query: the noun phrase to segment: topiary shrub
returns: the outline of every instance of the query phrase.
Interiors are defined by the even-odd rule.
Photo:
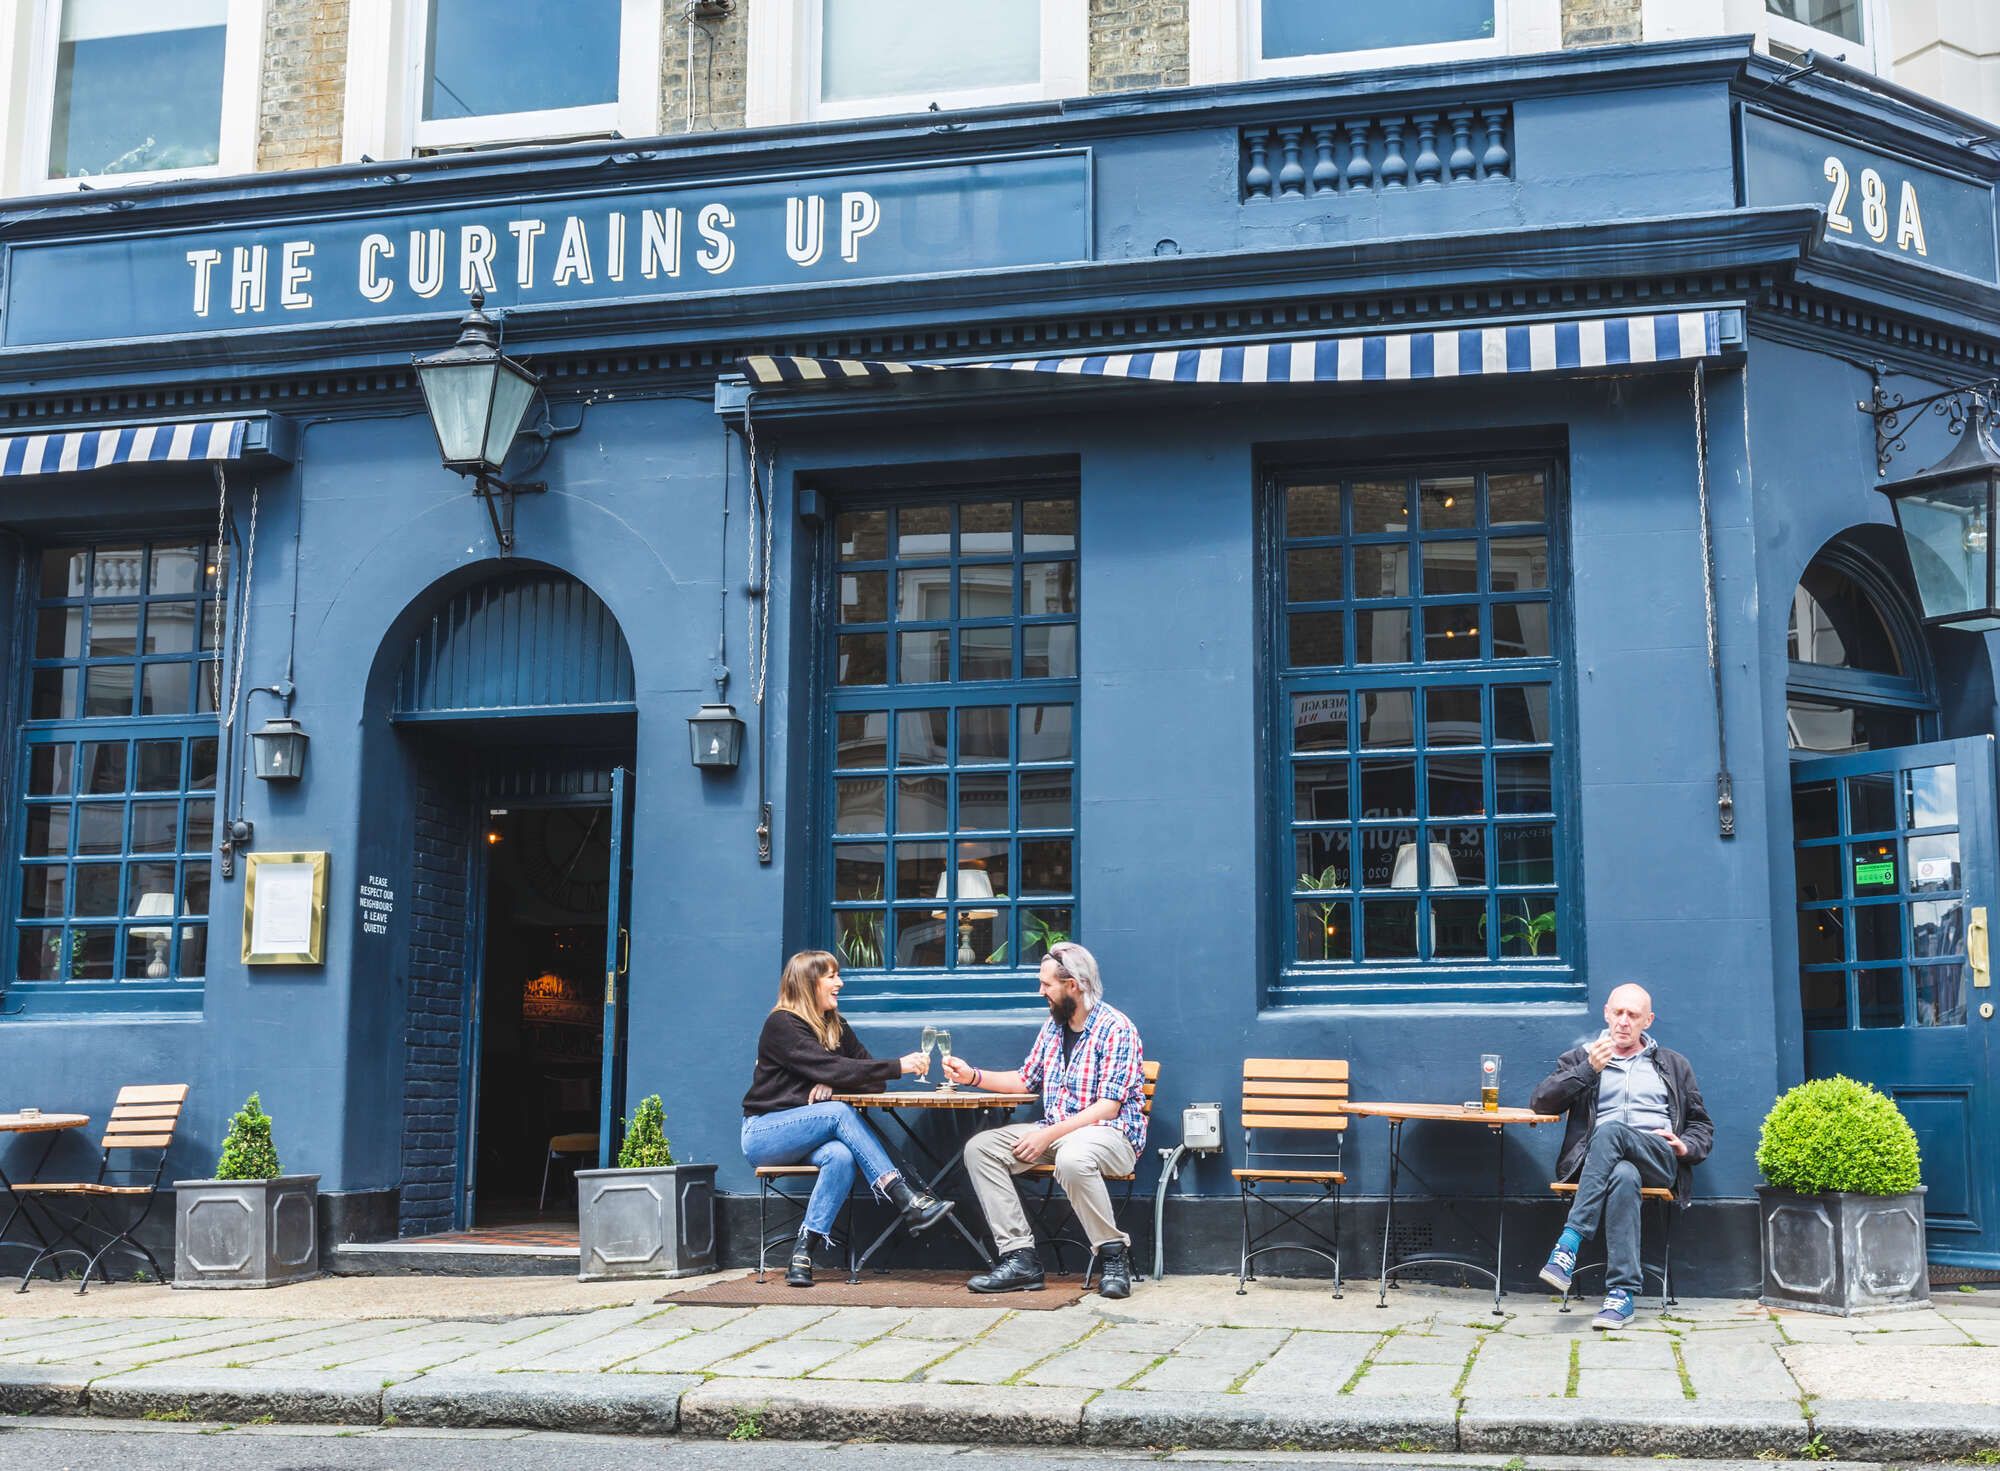
[[[252,1092],[242,1110],[233,1116],[224,1140],[215,1174],[217,1180],[264,1180],[278,1177],[282,1173],[272,1137],[271,1119],[261,1108],[259,1094]]]
[[[651,1095],[641,1101],[627,1125],[617,1160],[620,1169],[665,1168],[675,1164],[670,1145],[663,1131],[663,1105],[660,1095]]]
[[[1920,1185],[1920,1158],[1916,1135],[1890,1098],[1872,1087],[1841,1075],[1805,1082],[1780,1097],[1764,1121],[1755,1158],[1760,1170],[1772,1185],[1804,1194],[1843,1192],[1882,1196],[1909,1193]]]

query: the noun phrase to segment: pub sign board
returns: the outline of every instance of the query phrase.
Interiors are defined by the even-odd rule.
[[[5,251],[0,345],[15,348],[207,334],[458,312],[475,285],[498,307],[560,305],[1081,262],[1091,258],[1089,154],[1079,149],[805,176],[767,176],[661,189],[635,187],[451,205],[16,244]]]
[[[1744,118],[1745,190],[1748,205],[1817,204],[1825,208],[1829,238],[1992,283],[2000,283],[2000,249],[1996,248],[1996,204],[1993,183],[1864,145],[1847,138],[1749,109]]]

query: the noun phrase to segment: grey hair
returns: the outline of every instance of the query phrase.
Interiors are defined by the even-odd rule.
[[[1063,941],[1050,946],[1047,953],[1061,971],[1075,980],[1086,1002],[1093,1007],[1102,1001],[1103,989],[1098,964],[1090,951],[1076,942]]]

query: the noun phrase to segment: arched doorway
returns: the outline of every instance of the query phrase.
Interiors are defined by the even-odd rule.
[[[569,1172],[607,1162],[624,1104],[623,970],[628,950],[636,707],[630,648],[608,607],[579,580],[553,568],[515,564],[445,591],[382,652],[394,667],[386,696],[388,719],[411,770],[412,926],[400,1232],[407,1236],[471,1227],[562,1227],[575,1221]]]
[[[1788,629],[1787,732],[1792,751],[1793,873],[1798,943],[1798,989],[1807,1073],[1862,1078],[1894,1096],[1919,1137],[1924,1163],[1927,1232],[1932,1260],[1970,1266],[2000,1265],[2000,1185],[1994,1182],[2000,1106],[1989,1025],[1978,1018],[1985,927],[1996,889],[1994,737],[1941,740],[1931,653],[1899,566],[1871,529],[1836,538],[1813,559],[1794,592]]]

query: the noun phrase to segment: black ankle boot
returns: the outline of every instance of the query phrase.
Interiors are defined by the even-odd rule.
[[[1106,1299],[1123,1299],[1130,1296],[1132,1285],[1129,1249],[1123,1242],[1112,1242],[1099,1247],[1099,1294]]]
[[[1043,1269],[1037,1252],[1031,1247],[1007,1252],[993,1270],[970,1278],[967,1285],[973,1291],[979,1293],[995,1293],[1042,1290],[1045,1285]]]
[[[811,1234],[809,1229],[802,1227],[795,1241],[789,1267],[785,1279],[786,1285],[799,1288],[809,1288],[814,1285],[811,1252]]]
[[[886,1189],[890,1199],[900,1213],[904,1222],[912,1234],[921,1233],[941,1220],[955,1208],[955,1202],[940,1200],[926,1191],[914,1191],[899,1175],[887,1182]]]

